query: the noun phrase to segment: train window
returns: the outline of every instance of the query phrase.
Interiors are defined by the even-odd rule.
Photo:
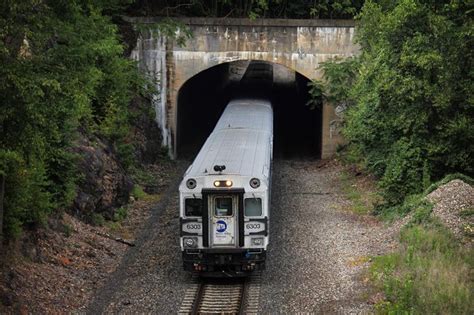
[[[185,215],[188,216],[202,216],[202,199],[194,199],[188,198],[190,199],[185,199]]]
[[[232,216],[232,198],[227,197],[225,198],[215,198],[215,215],[218,216]]]
[[[245,201],[245,216],[249,217],[254,216],[261,216],[262,214],[262,199],[260,198],[246,198]]]

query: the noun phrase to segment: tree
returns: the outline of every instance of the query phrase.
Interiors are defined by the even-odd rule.
[[[385,1],[380,4],[368,0],[358,18],[357,38],[362,51],[357,69],[357,78],[349,92],[354,104],[348,111],[344,133],[351,146],[364,160],[367,167],[380,177],[387,201],[397,204],[405,195],[418,192],[424,188],[423,183],[439,179],[448,173],[462,172],[471,176],[474,172],[474,145],[473,50],[472,5],[467,1],[441,1],[403,0],[397,2]]]

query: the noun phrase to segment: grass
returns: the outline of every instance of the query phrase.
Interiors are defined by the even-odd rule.
[[[376,305],[377,311],[382,314],[474,314],[474,289],[472,272],[474,265],[474,255],[473,250],[462,246],[454,237],[451,232],[444,227],[435,219],[430,216],[430,208],[425,205],[418,208],[410,224],[402,230],[400,238],[401,246],[397,252],[387,255],[375,257],[371,269],[371,277],[379,288],[385,293],[386,299]]]
[[[135,184],[132,189],[131,193],[130,194],[137,200],[145,198],[147,194],[144,192],[143,188],[139,185]]]
[[[114,222],[122,222],[123,220],[127,218],[128,214],[128,208],[125,206],[121,206],[123,207],[118,208],[114,214],[113,221]]]
[[[342,189],[345,194],[352,204],[352,211],[358,214],[367,214],[372,212],[373,206],[379,198],[377,192],[367,191],[363,191],[357,186],[355,177],[350,173],[346,171],[342,171],[340,176],[340,180],[342,184]]]
[[[69,224],[65,223],[62,225],[63,231],[64,236],[69,237],[71,236],[74,230],[73,227]]]
[[[462,217],[469,218],[473,216],[474,216],[474,208],[468,208],[464,210],[459,213],[460,216]]]
[[[370,205],[366,200],[372,200],[372,204],[376,204],[372,212],[384,220],[391,221],[412,213],[411,221],[403,228],[400,234],[400,246],[395,252],[377,257],[372,257],[372,263],[370,269],[370,277],[378,290],[384,293],[384,299],[376,304],[376,312],[382,314],[474,314],[474,249],[464,245],[445,227],[435,218],[431,214],[433,206],[425,197],[440,186],[454,179],[460,179],[469,184],[474,186],[474,179],[461,174],[452,174],[428,187],[422,194],[407,196],[402,204],[390,205],[377,201],[382,201],[359,190],[353,175],[346,172],[341,175],[341,181],[343,190],[352,203],[354,212],[361,213],[370,213]],[[346,153],[341,159],[347,163],[361,165],[361,161]],[[461,212],[460,216],[471,219],[474,214],[474,209],[470,208]],[[465,236],[474,237],[474,227],[467,224],[464,228]]]
[[[414,212],[414,220],[421,222],[426,217],[430,215],[433,205],[426,200],[424,194],[414,194],[416,195],[411,195],[406,198],[403,203],[393,206],[388,206],[385,204],[381,204],[374,212],[383,220],[388,222],[392,222],[397,219],[401,218],[405,216],[411,212]]]

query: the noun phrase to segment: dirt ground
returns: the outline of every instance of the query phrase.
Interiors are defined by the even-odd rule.
[[[156,194],[147,196],[142,199],[132,201],[128,207],[127,216],[122,222],[106,222],[104,226],[91,226],[68,214],[64,214],[61,218],[51,219],[48,227],[33,233],[24,233],[23,237],[6,250],[11,253],[1,257],[0,282],[0,314],[45,314],[70,313],[88,304],[98,289],[104,285],[112,273],[117,269],[128,250],[136,246],[136,239],[145,223],[153,214],[156,205],[163,198],[170,186],[172,180],[176,181],[178,166],[174,163],[167,163],[151,166],[149,171],[156,175]]]

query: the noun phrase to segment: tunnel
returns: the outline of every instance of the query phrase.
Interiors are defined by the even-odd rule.
[[[197,154],[214,127],[229,101],[234,98],[265,97],[269,98],[272,103],[274,114],[274,158],[313,158],[317,159],[321,157],[322,121],[322,107],[312,108],[306,104],[310,98],[308,83],[311,81],[306,77],[282,65],[261,61],[237,61],[221,64],[200,72],[185,82],[178,92],[177,123],[177,157],[191,159]],[[261,70],[270,68],[272,70],[271,85],[268,84],[268,71]]]

